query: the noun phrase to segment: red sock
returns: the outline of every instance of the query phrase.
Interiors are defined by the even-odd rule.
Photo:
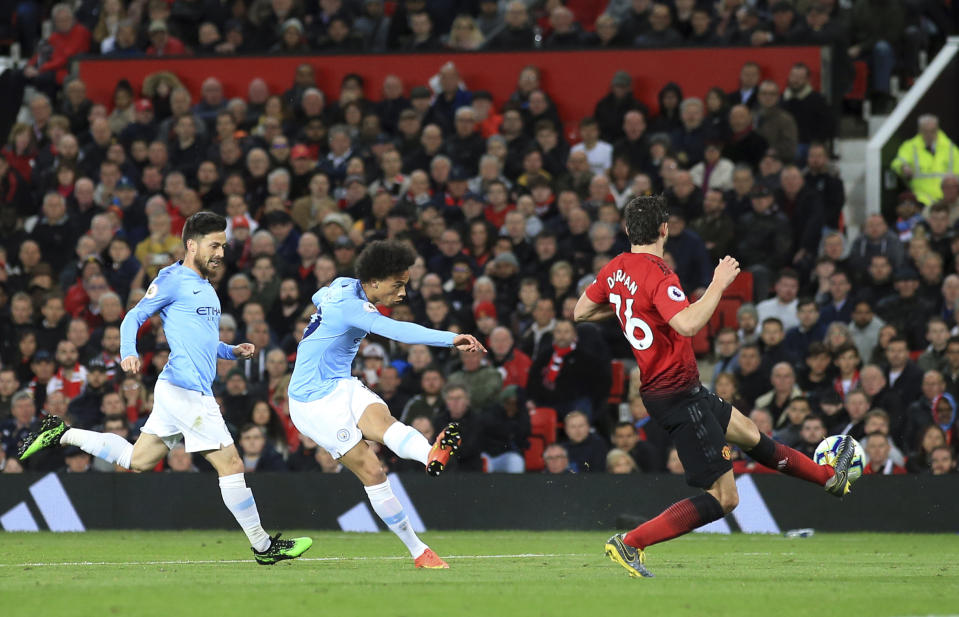
[[[680,501],[672,505],[655,518],[639,526],[625,535],[624,542],[629,545],[642,549],[648,546],[671,539],[689,532],[703,525],[718,519],[724,515],[721,505],[711,494],[705,493],[694,497]]]
[[[754,460],[767,467],[788,475],[809,481],[822,486],[835,474],[834,468],[827,465],[818,465],[811,459],[794,449],[779,443],[775,442],[766,435],[762,435],[759,443],[747,452]]]

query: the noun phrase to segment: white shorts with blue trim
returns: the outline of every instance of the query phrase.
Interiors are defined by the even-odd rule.
[[[376,403],[385,404],[381,398],[356,378],[339,380],[332,392],[319,399],[305,403],[289,398],[290,417],[299,432],[307,436],[329,452],[337,460],[359,443],[363,437],[357,425],[361,416],[369,406]]]
[[[215,450],[235,444],[228,430],[215,397],[195,391],[185,389],[161,379],[156,382],[154,393],[154,407],[141,431],[161,438],[167,447],[172,449],[182,438],[187,452]]]

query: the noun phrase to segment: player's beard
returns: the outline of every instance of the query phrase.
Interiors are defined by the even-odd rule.
[[[222,265],[222,259],[218,259],[214,257],[210,257],[203,259],[197,259],[195,263],[200,273],[203,277],[208,279],[212,277],[219,266]]]

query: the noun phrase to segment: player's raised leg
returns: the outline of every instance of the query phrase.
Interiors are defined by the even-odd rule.
[[[279,561],[298,557],[311,547],[312,539],[304,537],[281,541],[279,533],[271,538],[262,527],[252,490],[246,486],[243,465],[235,446],[231,444],[218,450],[203,452],[204,456],[217,472],[221,494],[225,505],[233,515],[249,539],[257,563],[264,565],[272,565]]]
[[[431,476],[441,475],[451,457],[459,448],[461,441],[458,423],[451,423],[437,435],[432,446],[418,430],[395,420],[384,403],[375,403],[368,406],[359,419],[357,426],[365,438],[384,444],[392,451],[402,458],[422,462]]]
[[[166,454],[168,450],[163,441],[153,435],[142,433],[136,444],[131,444],[118,435],[74,428],[69,428],[58,416],[47,416],[43,420],[37,433],[32,433],[25,438],[22,444],[19,459],[24,460],[39,451],[50,447],[73,445],[96,457],[126,469],[137,471],[147,471],[153,468]]]
[[[727,429],[726,435],[729,442],[738,445],[757,462],[769,468],[822,486],[830,493],[840,497],[849,492],[850,482],[847,473],[854,449],[847,438],[840,447],[835,467],[816,464],[813,460],[794,449],[774,441],[766,435],[761,433],[753,421],[734,408]]]

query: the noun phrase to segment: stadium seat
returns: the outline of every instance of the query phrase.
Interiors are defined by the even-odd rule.
[[[710,353],[711,349],[709,332],[707,327],[703,327],[697,334],[692,337],[692,342],[693,350],[697,357],[700,357]]]
[[[860,101],[865,100],[868,87],[868,66],[866,62],[861,60],[853,62],[854,71],[855,71],[853,82],[849,91],[845,94],[844,98],[848,100]]]
[[[543,453],[546,447],[556,441],[557,426],[557,414],[554,408],[538,407],[529,412],[531,428],[531,434],[528,440],[529,446],[524,453],[526,471],[540,471],[544,468]]]
[[[742,303],[753,302],[753,277],[752,273],[744,270],[739,275],[727,289],[724,294],[724,298],[738,298]]]
[[[723,297],[719,302],[717,309],[710,322],[711,334],[715,335],[721,328],[730,327],[738,330],[738,324],[737,313],[743,302],[740,298],[727,298]],[[714,321],[717,325],[714,328]]]
[[[608,403],[614,405],[621,403],[625,398],[627,379],[626,369],[622,361],[613,359],[611,363],[611,384]]]

